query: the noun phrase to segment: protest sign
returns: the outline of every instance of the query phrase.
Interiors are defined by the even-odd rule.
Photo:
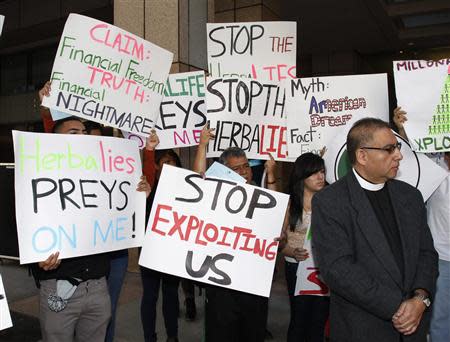
[[[133,133],[125,131],[122,130],[121,132],[124,138],[130,140],[136,141],[139,149],[143,149],[145,147],[146,143],[146,137]]]
[[[54,109],[49,109],[49,110],[51,114],[51,118],[52,116],[53,121],[57,121],[68,117],[72,116],[71,114],[64,112],[59,111]]]
[[[214,77],[244,77],[257,79],[278,81],[283,79],[296,77],[297,40],[296,35],[296,22],[247,22],[243,23],[207,23],[207,42],[208,66],[210,75]]]
[[[401,151],[403,158],[400,162],[400,166],[397,174],[396,179],[401,180],[417,188],[422,194],[425,202],[445,178],[448,174],[443,168],[437,165],[424,154],[413,151],[409,143],[398,134],[393,132],[396,136],[397,140],[402,143]],[[344,132],[335,137],[323,157],[325,161],[326,171],[326,178],[329,183],[332,183],[346,175],[352,169],[348,158],[346,146],[346,133]]]
[[[203,71],[184,73],[170,74],[168,78],[164,92],[164,97],[161,103],[156,129],[161,143],[155,148],[162,149],[185,147],[198,145],[202,127],[206,124],[205,91],[205,77]]]
[[[288,150],[291,158],[295,158],[306,152],[313,152],[318,153],[323,147],[331,144],[335,135],[344,130],[348,131],[355,121],[368,116],[377,117],[388,122],[389,114],[389,107],[386,74],[374,74],[372,75],[360,75],[304,78],[282,81],[286,88],[286,98],[287,134]]]
[[[139,152],[136,143],[128,140],[108,137],[55,134],[42,134],[13,131],[15,162],[16,215],[19,245],[20,260],[21,264],[45,260],[52,253],[59,251],[61,259],[140,246],[144,235],[145,193],[136,191],[142,170]]]
[[[0,276],[0,330],[3,330],[12,327],[12,322],[10,314],[6,296],[1,275]]]
[[[52,88],[51,95],[43,100],[44,106],[124,130],[148,136],[157,116],[173,54],[139,37],[110,24],[77,14],[69,14],[57,52],[51,76]]]
[[[311,228],[309,228],[306,234],[305,241],[303,248],[307,250],[309,254],[308,258],[298,263],[297,274],[296,272],[297,277],[294,294],[295,296],[300,295],[308,295],[325,296],[329,296],[329,289],[325,283],[321,280],[319,268],[316,265],[314,258],[314,253],[312,252],[311,241]]]
[[[414,150],[420,152],[439,152],[450,151],[450,58],[437,61],[411,60],[407,61],[393,61],[395,85],[398,106],[401,106],[407,113],[408,120],[404,126],[409,139]]]
[[[285,92],[278,82],[263,81],[243,78],[208,78],[207,83],[206,99],[207,105],[207,115],[211,128],[215,128],[215,139],[209,142],[207,157],[218,157],[227,147],[236,146],[241,148],[246,152],[247,158],[260,159],[269,159],[269,153],[277,160],[287,160],[288,156],[287,150],[285,108]]]
[[[220,163],[215,161],[206,171],[205,174],[207,177],[211,177],[224,179],[232,181],[239,183],[245,183],[246,179],[238,174],[238,173],[232,170],[226,166]]]
[[[249,185],[216,178],[204,178],[198,174],[168,165],[164,165],[153,204],[139,262],[142,266],[166,273],[210,284],[268,297],[270,291],[278,244],[274,239],[280,234],[288,201],[288,195]]]

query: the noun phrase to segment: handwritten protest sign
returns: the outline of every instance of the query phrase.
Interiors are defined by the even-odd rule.
[[[143,149],[145,147],[146,143],[146,137],[144,136],[129,132],[125,131],[121,131],[122,134],[125,139],[127,139],[132,140],[137,142],[138,146],[139,149]]]
[[[0,276],[0,330],[3,330],[12,327],[12,322],[10,314],[6,296],[1,275]]]
[[[145,193],[135,191],[142,172],[139,152],[136,143],[128,140],[108,137],[53,134],[42,134],[14,131],[16,214],[20,259],[21,264],[45,260],[53,252],[60,251],[60,258],[66,258],[140,246],[144,235]]]
[[[154,124],[163,95],[166,80],[172,60],[173,54],[139,37],[110,24],[76,14],[69,14],[57,52],[51,76],[52,88],[51,96],[43,99],[44,106],[117,128],[147,136]]]
[[[210,284],[268,297],[270,291],[278,244],[273,238],[279,237],[288,200],[288,195],[245,184],[214,178],[202,179],[201,175],[176,167],[164,165],[152,208],[139,262],[142,266],[166,273]]]
[[[305,78],[282,81],[286,88],[286,110],[288,130],[287,134],[288,150],[291,157],[297,157],[306,152],[319,152],[323,147],[331,144],[335,135],[344,130],[348,131],[353,123],[359,119],[369,116],[376,116],[387,121],[389,117],[389,107],[386,74],[375,74],[371,75],[361,75]]]
[[[210,127],[215,129],[215,139],[210,142],[207,157],[218,157],[227,147],[236,146],[242,148],[246,153],[248,158],[261,159],[269,159],[269,152],[277,160],[284,160],[288,158],[287,151],[285,105],[285,92],[278,82],[263,81],[243,78],[208,78],[206,95],[208,120],[210,120]]]
[[[246,179],[238,174],[238,173],[232,170],[226,166],[216,161],[214,161],[212,165],[206,170],[205,175],[208,177],[219,178],[228,180],[233,181],[237,183],[245,183]]]
[[[413,151],[409,143],[398,134],[393,132],[396,136],[398,141],[402,143],[401,151],[403,158],[400,162],[400,166],[396,179],[401,180],[415,187],[421,192],[425,202],[445,178],[447,174],[443,168],[437,165],[424,154]],[[328,182],[332,183],[341,178],[351,170],[351,166],[348,158],[346,146],[346,132],[342,132],[333,139],[333,144],[330,144],[324,156],[325,164],[327,172],[326,177]]]
[[[73,115],[63,112],[57,110],[51,109],[49,109],[51,114],[51,116],[54,122],[55,121],[60,120],[69,117]]]
[[[298,263],[297,274],[296,272],[297,277],[294,294],[295,296],[300,295],[308,295],[325,296],[329,296],[329,289],[327,285],[323,282],[320,276],[320,272],[315,262],[311,244],[311,228],[309,228],[306,235],[305,242],[303,248],[308,250],[309,256],[307,259],[302,261]]]
[[[437,61],[411,60],[407,61],[393,61],[396,94],[398,105],[408,113],[408,120],[405,124],[405,129],[414,150],[420,152],[439,152],[450,151],[450,58]]]
[[[221,23],[207,24],[207,38],[208,66],[210,75],[214,77],[245,77],[257,79],[278,81],[283,79],[296,77],[297,40],[296,35],[296,22],[247,22],[245,23]]]
[[[160,142],[156,149],[178,148],[198,145],[202,127],[206,124],[205,91],[205,78],[203,70],[195,72],[170,74],[166,84],[163,101],[161,103],[156,127]]]

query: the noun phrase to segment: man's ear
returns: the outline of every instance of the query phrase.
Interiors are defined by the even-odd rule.
[[[356,154],[356,161],[357,163],[362,165],[366,165],[366,164],[368,160],[368,155],[366,150],[359,148],[356,151],[355,156]]]

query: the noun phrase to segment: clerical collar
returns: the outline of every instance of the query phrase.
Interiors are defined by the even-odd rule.
[[[378,184],[372,183],[365,179],[361,176],[358,173],[353,167],[352,169],[355,176],[358,181],[358,182],[363,189],[371,191],[378,191],[382,189],[384,187],[385,183],[382,183]]]

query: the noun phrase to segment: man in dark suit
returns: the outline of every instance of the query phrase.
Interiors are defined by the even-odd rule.
[[[438,266],[438,259],[427,223],[425,206],[420,192],[408,184],[392,179],[396,176],[402,155],[397,140],[386,122],[372,118],[365,118],[355,123],[347,135],[347,150],[353,169],[343,178],[314,196],[312,204],[312,228],[313,250],[323,278],[331,290],[330,321],[332,342],[383,342],[398,341],[425,342],[429,324],[429,307],[434,293]]]

